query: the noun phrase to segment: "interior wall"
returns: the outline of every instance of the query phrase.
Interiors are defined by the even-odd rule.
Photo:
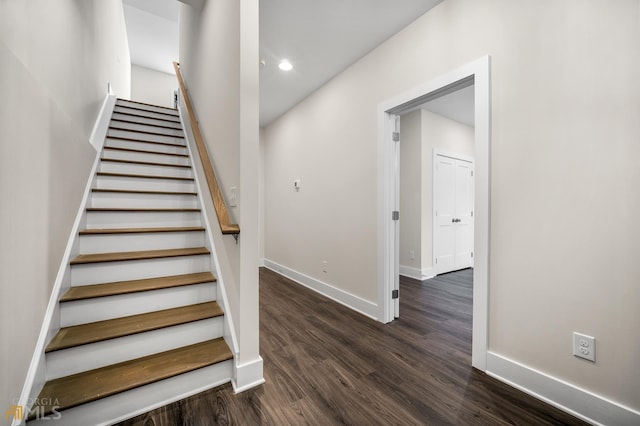
[[[422,134],[422,199],[421,220],[423,225],[421,229],[422,263],[423,273],[427,276],[434,276],[433,265],[433,158],[434,150],[471,159],[475,158],[474,139],[474,128],[465,124],[455,121],[441,115],[422,109],[421,112]]]
[[[0,91],[4,94],[0,107],[0,220],[0,334],[0,406],[5,407],[16,403],[22,389],[50,295],[96,152],[89,142],[90,134],[107,92],[107,83],[111,82],[114,92],[121,97],[130,97],[130,61],[121,2],[63,0],[52,2],[46,0],[20,1],[0,2]],[[0,424],[7,424],[3,415]]]
[[[207,0],[201,8],[182,4],[180,14],[180,67],[195,110],[222,193],[229,207],[230,189],[236,186],[238,194],[238,206],[229,208],[230,219],[239,224],[241,232],[238,245],[231,236],[224,237],[221,242],[230,266],[228,271],[218,271],[225,274],[225,285],[231,308],[231,314],[239,337],[241,362],[258,356],[258,260],[259,250],[258,209],[259,189],[258,185],[259,151],[258,96],[258,0],[231,2],[220,0]]]
[[[376,107],[381,102],[483,56],[491,54],[491,174],[489,296],[489,350],[631,408],[640,409],[640,376],[628,373],[637,370],[640,340],[631,338],[640,324],[640,265],[635,256],[640,250],[640,232],[633,212],[640,210],[640,169],[636,164],[640,151],[640,79],[640,1],[632,0],[615,1],[579,0],[514,2],[507,0],[478,1],[446,0],[343,72],[265,129],[266,258],[310,276],[318,277],[337,288],[376,302],[377,134]],[[572,331],[595,335],[597,342],[597,363],[584,362],[572,356]],[[303,190],[294,193],[291,183],[294,178],[302,178]],[[329,273],[321,273],[322,260],[329,259]]]
[[[174,107],[173,98],[173,93],[178,87],[176,76],[141,66],[132,64],[131,69],[131,99],[135,101],[141,102],[173,108]]]
[[[401,135],[400,148],[400,220],[399,224],[400,232],[399,262],[402,273],[420,276],[422,268],[422,230],[423,224],[421,215],[422,207],[422,118],[421,109],[404,115],[400,119],[400,131]]]

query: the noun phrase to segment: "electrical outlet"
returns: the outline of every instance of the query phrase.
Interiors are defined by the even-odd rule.
[[[415,252],[414,250],[410,250],[409,252],[409,256],[410,260],[415,260]]]
[[[327,273],[328,271],[328,263],[326,260],[322,262],[322,272]]]
[[[595,362],[595,339],[596,338],[575,332],[573,334],[573,355],[582,358]]]

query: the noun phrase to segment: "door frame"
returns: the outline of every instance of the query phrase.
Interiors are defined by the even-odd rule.
[[[490,217],[490,57],[487,55],[380,103],[377,110],[378,156],[378,212],[377,253],[378,319],[386,324],[394,319],[394,301],[391,294],[395,278],[399,275],[397,232],[397,221],[392,220],[397,192],[395,183],[397,167],[395,163],[394,144],[392,137],[393,126],[397,115],[430,100],[470,85],[474,84],[474,96],[475,126],[474,130],[475,154],[475,203],[473,296],[472,345],[472,366],[482,371],[486,371],[488,340],[489,241]]]
[[[437,156],[445,157],[470,163],[474,172],[473,180],[474,194],[473,204],[474,220],[473,226],[475,231],[475,159],[461,155],[445,151],[433,147],[432,154],[432,230],[432,263],[433,273],[437,275],[438,274],[436,264],[436,240],[435,236],[436,230],[436,207],[435,205],[436,181],[435,177],[436,169]],[[475,241],[475,234],[474,236],[474,243]]]

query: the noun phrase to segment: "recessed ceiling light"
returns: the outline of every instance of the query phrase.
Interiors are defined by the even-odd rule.
[[[284,59],[279,63],[279,69],[283,70],[284,71],[288,71],[292,70],[293,66],[292,65],[288,60]]]

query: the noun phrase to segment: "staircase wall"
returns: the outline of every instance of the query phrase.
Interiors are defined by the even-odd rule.
[[[0,407],[3,413],[19,397],[57,272],[96,152],[89,142],[91,131],[104,99],[108,81],[119,96],[129,96],[130,63],[121,2],[63,0],[54,2],[38,1],[3,1],[0,7],[0,90],[2,94],[0,105],[0,243],[0,367]],[[8,424],[2,415],[0,424]]]
[[[258,176],[259,160],[258,81],[258,0],[243,0],[236,2],[209,0],[200,7],[181,5],[180,22],[180,57],[181,71],[193,102],[223,195],[228,203],[232,186],[237,188],[238,206],[230,209],[231,220],[239,223],[241,231],[238,246],[231,236],[223,236],[219,252],[225,251],[231,271],[222,270],[230,306],[230,311],[239,337],[238,374],[234,383],[237,390],[249,387],[262,381],[262,363],[258,351]],[[211,224],[217,224],[216,218],[209,218]],[[252,371],[245,376],[243,371]]]

